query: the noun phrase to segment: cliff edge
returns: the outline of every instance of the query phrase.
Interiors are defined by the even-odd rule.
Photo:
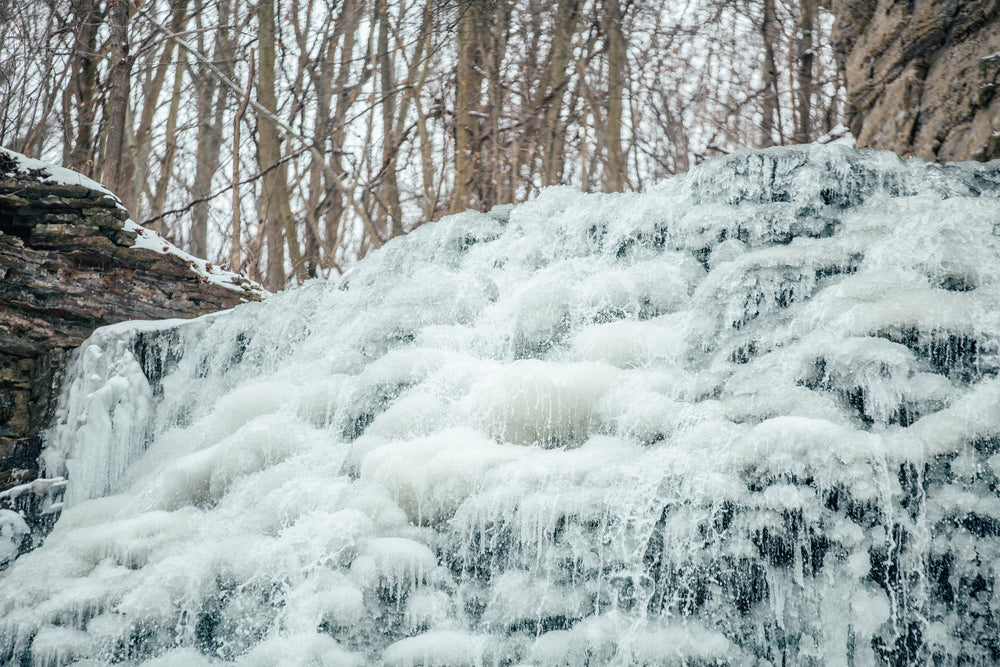
[[[42,431],[51,420],[66,355],[100,326],[136,319],[191,318],[262,298],[264,291],[254,282],[190,256],[152,232],[132,222],[118,198],[93,181],[74,172],[40,162],[0,148],[0,491],[35,480]]]
[[[928,161],[988,160],[1000,158],[1000,3],[996,0],[833,0],[829,5],[835,17],[834,44],[847,89],[848,125],[859,146],[892,150],[904,156],[914,155]]]

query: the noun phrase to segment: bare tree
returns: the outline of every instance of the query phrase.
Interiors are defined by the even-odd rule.
[[[269,114],[260,116],[258,120],[259,131],[258,150],[263,176],[260,200],[261,224],[265,226],[268,256],[265,287],[276,291],[285,285],[284,248],[286,240],[294,274],[301,280],[307,276],[301,257],[298,238],[292,216],[288,186],[287,167],[282,160],[279,131],[272,117],[278,112],[275,94],[275,9],[273,0],[260,0],[257,10],[259,48],[258,79],[257,83],[258,101]]]
[[[5,4],[5,20],[0,22],[0,142],[103,179],[122,196],[132,214],[193,252],[246,269],[276,290],[293,280],[336,274],[370,250],[450,211],[521,201],[546,186],[564,182],[586,190],[631,189],[737,147],[811,140],[840,120],[840,86],[828,38],[832,19],[817,0],[687,0],[677,3],[631,0],[266,0],[251,4],[224,0],[145,0],[135,9],[125,0],[40,0]]]
[[[456,76],[454,146],[454,185],[451,208],[454,213],[472,205],[475,191],[475,181],[481,155],[483,133],[481,108],[482,104],[481,93],[484,77],[489,36],[487,30],[495,0],[469,0],[459,5],[456,38],[457,55]]]
[[[619,0],[604,0],[601,28],[606,42],[607,60],[607,109],[604,144],[606,152],[604,176],[604,191],[621,191],[627,182],[625,152],[622,145],[623,106],[623,96],[625,92],[627,70],[625,40],[622,24],[624,16],[623,8]]]
[[[777,39],[777,18],[774,0],[763,0],[763,18],[760,24],[760,30],[763,41],[763,91],[762,95],[763,105],[761,116],[761,134],[760,145],[764,147],[774,145],[774,130],[779,111],[778,77],[775,54],[775,43]]]
[[[63,131],[64,137],[62,162],[68,167],[90,176],[95,176],[94,141],[99,104],[98,67],[101,58],[97,52],[97,34],[105,18],[99,0],[71,0],[70,5],[71,16],[68,27],[73,33],[69,64],[71,72],[69,84],[63,93]]]
[[[814,58],[814,48],[815,0],[801,0],[800,16],[797,25],[797,34],[795,38],[795,52],[798,63],[796,74],[798,86],[796,92],[797,103],[796,112],[796,127],[795,140],[799,143],[808,143],[812,138],[812,99],[814,92],[814,77],[813,72]]]
[[[195,173],[191,191],[193,201],[189,248],[192,254],[201,257],[208,256],[209,199],[215,174],[219,171],[225,117],[231,98],[230,91],[205,65],[196,64],[193,69],[196,74],[197,143]],[[231,75],[235,49],[228,25],[234,21],[231,0],[220,0],[216,5],[216,19],[218,27],[214,32],[212,63],[225,75]],[[206,51],[200,18],[207,13],[203,0],[196,0],[194,11],[199,32],[199,50]]]
[[[105,155],[102,179],[105,186],[116,192],[121,190],[121,170],[126,119],[128,112],[131,71],[134,57],[130,50],[128,31],[130,15],[130,3],[120,0],[110,3],[110,32],[109,47],[111,51],[111,64],[109,80],[109,97],[107,107],[107,121],[105,145]]]

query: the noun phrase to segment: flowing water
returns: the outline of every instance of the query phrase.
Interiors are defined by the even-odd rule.
[[[44,544],[0,572],[0,663],[16,665],[812,665],[997,664],[1000,656],[1000,164],[938,167],[839,145],[746,152],[709,162],[641,194],[585,195],[555,187],[522,205],[449,217],[375,251],[341,281],[317,282],[193,322],[119,325],[98,331],[75,355],[43,460],[47,476],[67,475],[66,508]]]

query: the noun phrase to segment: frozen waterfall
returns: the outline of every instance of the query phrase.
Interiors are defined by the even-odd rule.
[[[339,281],[314,283],[195,322],[122,325],[98,331],[75,355],[43,461],[49,476],[68,474],[67,507],[44,544],[0,573],[0,663],[16,665],[298,665],[473,666],[998,664],[1000,652],[1000,163],[939,166],[833,145],[749,151],[706,163],[643,194],[585,195],[554,187],[526,204],[452,216],[390,243]]]

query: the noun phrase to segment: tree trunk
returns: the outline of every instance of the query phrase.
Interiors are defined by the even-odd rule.
[[[498,203],[502,182],[504,178],[504,149],[501,138],[501,121],[505,103],[502,66],[505,57],[510,23],[510,6],[507,0],[498,0],[488,14],[489,22],[485,25],[488,29],[483,42],[487,47],[483,57],[486,74],[487,93],[486,116],[486,126],[483,133],[477,195],[482,210],[488,210]]]
[[[371,69],[362,65],[362,75],[355,85],[350,82],[351,67],[356,63],[355,55],[356,35],[362,12],[357,0],[344,0],[339,14],[333,23],[333,31],[328,40],[326,49],[313,80],[317,97],[317,118],[314,131],[314,141],[323,155],[313,155],[310,164],[310,210],[306,212],[308,229],[306,262],[320,262],[321,268],[328,269],[336,267],[335,257],[344,233],[342,222],[346,208],[345,195],[335,179],[328,177],[328,170],[341,179],[345,174],[343,159],[347,115],[356,96],[357,87],[367,80]],[[322,259],[311,245],[317,241],[322,249]],[[316,208],[323,202],[321,211]]]
[[[797,97],[798,117],[796,142],[801,143],[808,143],[812,138],[812,128],[811,119],[814,82],[813,68],[814,58],[813,32],[815,21],[815,15],[814,0],[801,0],[800,32],[796,42],[796,48],[798,64],[797,79],[798,77]]]
[[[457,53],[455,121],[455,180],[451,205],[452,213],[468,209],[472,202],[481,148],[482,133],[480,116],[482,103],[481,92],[483,79],[482,40],[482,28],[489,19],[491,0],[470,0],[460,6],[457,29]]]
[[[197,69],[199,79],[196,83],[196,103],[198,120],[196,166],[191,195],[195,203],[192,208],[192,222],[189,246],[189,252],[198,257],[208,257],[207,234],[212,182],[220,163],[224,114],[229,95],[228,91],[207,67],[202,66]],[[231,70],[231,63],[234,53],[234,44],[224,28],[232,18],[232,5],[228,0],[217,4],[219,27],[216,32],[212,60],[225,74]],[[204,3],[199,2],[195,7],[195,14],[200,15]],[[205,52],[203,47],[198,50]]]
[[[626,65],[625,43],[622,27],[623,15],[619,0],[605,0],[603,22],[602,26],[607,44],[608,86],[608,100],[605,133],[606,159],[604,177],[604,192],[622,191],[626,182],[626,158],[622,146],[623,102],[623,93],[625,89]]]
[[[212,179],[218,166],[221,141],[221,128],[214,126],[213,101],[218,87],[213,77],[209,76],[202,70],[197,83],[196,104],[198,122],[197,127],[197,150],[195,160],[195,175],[191,190],[191,197],[194,202],[191,211],[191,227],[187,251],[198,257],[207,257],[207,237],[209,206],[207,198],[210,194]]]
[[[265,284],[266,290],[277,291],[285,286],[283,226],[280,217],[280,190],[285,186],[279,182],[277,165],[280,159],[277,128],[272,120],[263,114],[258,117],[259,138],[258,142],[259,166],[263,173],[259,218],[259,224],[265,227],[264,237],[267,249],[267,258]],[[274,0],[260,0],[257,11],[259,32],[258,71],[257,97],[259,103],[269,112],[276,113],[275,84],[275,43]]]
[[[242,226],[240,184],[240,155],[241,125],[250,101],[252,84],[254,76],[254,64],[252,50],[249,62],[249,74],[245,94],[233,121],[232,176],[232,202],[231,240],[229,262],[231,271],[242,272]]]
[[[762,110],[760,147],[769,147],[775,144],[774,137],[775,119],[778,112],[778,79],[774,48],[777,38],[777,20],[774,0],[763,0],[763,21],[760,28],[763,40],[764,56],[763,70],[764,86],[762,101]]]
[[[266,289],[276,292],[285,286],[286,276],[284,265],[284,243],[286,239],[293,271],[297,279],[302,280],[308,277],[300,252],[297,235],[291,212],[286,168],[281,162],[280,140],[276,123],[267,114],[260,114],[258,118],[259,134],[258,146],[260,167],[263,174],[261,193],[259,224],[265,225],[265,238],[267,246]],[[275,45],[276,41],[274,0],[260,0],[257,10],[259,32],[258,73],[258,103],[271,114],[276,116],[277,108],[275,93]]]
[[[129,102],[130,79],[133,57],[129,52],[128,29],[130,5],[123,0],[118,0],[111,5],[111,29],[110,42],[112,53],[112,65],[110,75],[110,95],[108,105],[104,167],[102,178],[103,185],[115,193],[121,191],[121,168],[124,149],[126,116]]]
[[[412,101],[416,115],[416,126],[420,147],[422,185],[421,192],[421,216],[416,225],[433,220],[436,216],[443,179],[437,177],[433,157],[433,143],[428,127],[428,120],[420,96],[431,69],[431,58],[415,57],[410,68],[420,67],[419,86],[408,99]],[[435,0],[426,0],[420,38],[421,42],[420,54],[430,53],[432,46],[432,35]]]
[[[397,173],[397,157],[400,139],[396,131],[396,101],[394,67],[389,49],[389,39],[390,21],[386,0],[376,0],[376,17],[379,22],[379,27],[376,62],[380,72],[382,119],[382,162],[379,179],[381,183],[379,187],[383,213],[383,217],[387,218],[387,239],[403,234],[402,216]]]
[[[95,0],[77,0],[72,3],[75,26],[75,38],[70,59],[72,76],[63,98],[64,136],[64,150],[62,162],[68,168],[85,174],[91,177],[95,177],[94,135],[98,104],[95,98],[97,73],[99,58],[97,51],[97,35],[103,21],[100,3]]]
[[[565,143],[565,124],[562,114],[569,75],[568,68],[570,59],[572,39],[576,32],[580,11],[580,0],[559,0],[556,13],[556,23],[557,33],[552,43],[551,54],[541,90],[546,95],[542,110],[545,120],[544,130],[541,139],[542,161],[542,181],[544,185],[553,185],[561,182],[565,161],[564,153]]]
[[[151,212],[152,223],[148,226],[156,232],[169,238],[175,236],[168,231],[166,223],[162,216],[165,206],[167,192],[172,174],[177,147],[177,126],[180,102],[182,95],[184,72],[186,68],[184,60],[180,60],[175,68],[170,104],[165,131],[166,141],[162,163],[154,194]]]
[[[144,101],[135,132],[135,150],[131,178],[131,186],[119,193],[129,210],[138,215],[138,205],[143,191],[146,186],[152,142],[154,116],[160,102],[161,93],[166,80],[168,70],[175,51],[175,44],[173,40],[166,40],[161,51],[152,80],[143,92]],[[187,8],[188,0],[176,0],[171,18],[170,29],[175,34],[183,31],[187,20]],[[168,135],[167,140],[170,141],[172,137]]]

